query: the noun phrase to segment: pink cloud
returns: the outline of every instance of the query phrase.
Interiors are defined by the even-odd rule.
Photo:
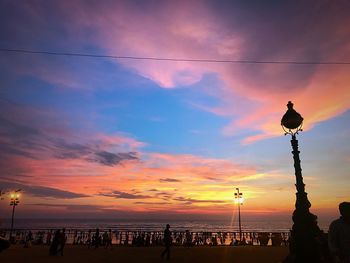
[[[212,9],[208,3],[203,1],[182,3],[168,2],[153,6],[152,10],[146,11],[126,2],[119,2],[112,5],[94,5],[81,8],[81,4],[63,4],[68,11],[69,30],[86,38],[87,29],[92,30],[97,34],[88,37],[107,51],[110,54],[151,57],[198,58],[215,58],[220,60],[231,59],[286,60],[306,61],[310,60],[331,61],[341,60],[350,54],[348,45],[349,33],[344,25],[348,23],[349,17],[341,15],[334,17],[334,13],[342,7],[330,8],[326,5],[317,6],[319,13],[326,17],[333,17],[329,24],[318,25],[319,17],[307,23],[308,28],[302,30],[297,38],[279,31],[279,27],[292,30],[304,19],[303,14],[298,14],[293,21],[284,25],[272,24],[268,21],[264,21],[264,16],[256,17],[256,23],[262,20],[260,27],[266,26],[265,32],[254,32],[254,21],[241,26],[238,22],[239,18],[234,19],[224,16],[220,17],[220,11]],[[342,113],[349,109],[349,94],[347,90],[348,76],[347,67],[291,65],[242,65],[211,63],[197,63],[185,62],[118,60],[118,63],[135,70],[141,75],[150,79],[166,89],[198,83],[207,74],[215,74],[222,83],[222,87],[213,87],[222,103],[219,107],[213,108],[203,105],[202,108],[221,115],[235,116],[235,120],[224,129],[224,134],[231,135],[242,129],[253,129],[258,134],[245,139],[244,142],[251,142],[280,134],[279,121],[285,110],[284,104],[289,100],[293,100],[297,109],[305,116],[306,129],[311,128],[315,123],[329,119]],[[309,55],[312,50],[317,54],[316,59]],[[331,35],[325,43],[323,37],[327,34]],[[98,15],[103,12],[103,17]]]
[[[45,7],[38,4],[27,4],[22,7],[36,18],[30,21],[37,34],[33,34],[27,27],[14,29],[25,35],[34,43],[40,40],[39,36],[48,38],[52,37],[46,22],[51,20],[47,14],[53,14],[61,19],[59,29],[65,31],[65,42],[60,44],[60,49],[71,50],[71,46],[82,47],[87,42],[97,46],[107,54],[128,56],[231,60],[238,59],[280,61],[341,61],[350,57],[349,30],[345,25],[349,24],[349,17],[341,3],[333,4],[328,3],[296,5],[293,9],[279,6],[281,13],[285,14],[284,19],[270,10],[265,12],[257,7],[248,7],[244,5],[214,4],[207,1],[190,1],[182,2],[164,1],[140,6],[128,1],[86,3],[82,1],[52,3]],[[343,113],[349,109],[348,74],[347,66],[331,66],[259,64],[255,65],[247,64],[178,62],[143,60],[126,60],[120,59],[116,62],[153,81],[164,88],[173,88],[200,83],[207,74],[215,75],[219,82],[208,89],[201,90],[219,99],[221,103],[215,107],[197,104],[198,107],[219,115],[231,117],[232,121],[224,128],[223,133],[230,136],[248,128],[257,134],[244,139],[243,143],[252,142],[280,134],[279,121],[285,110],[284,105],[290,100],[294,101],[295,106],[305,118],[305,129],[311,128],[315,123],[326,120]],[[16,67],[23,74],[32,74],[58,86],[74,88],[95,88],[87,83],[82,83],[81,76],[73,73],[78,64],[67,63],[62,67],[61,59],[54,59],[49,64],[39,58],[41,66],[25,67]],[[84,74],[91,76],[96,87],[105,76],[94,69],[98,67],[97,63],[88,60],[89,67],[82,67]],[[310,18],[305,10],[316,13]]]

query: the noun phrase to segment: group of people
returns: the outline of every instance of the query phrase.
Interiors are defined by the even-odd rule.
[[[350,263],[350,202],[343,202],[339,204],[340,218],[333,221],[330,225],[328,233],[328,246],[331,257],[333,263]],[[161,258],[170,259],[170,249],[172,242],[171,232],[169,223],[167,224],[164,232],[164,245],[165,247],[161,254]],[[186,234],[189,235],[189,232],[186,231]]]
[[[89,231],[86,243],[87,243],[89,250],[92,246],[93,247],[96,249],[100,246],[102,245],[105,248],[112,248],[112,232],[110,228],[108,232],[106,230],[102,235],[101,237],[100,233],[99,228],[96,228],[96,230],[94,234],[91,233],[91,231]]]
[[[344,202],[339,205],[340,217],[339,219],[333,221],[330,225],[328,233],[328,247],[334,263],[350,263],[350,202]],[[64,249],[67,239],[65,228],[58,230],[52,235],[50,231],[47,236],[46,244],[50,245],[49,252],[50,255],[59,255],[63,256]],[[97,248],[100,246],[107,248],[112,246],[112,230],[106,231],[101,235],[98,227],[94,233],[88,232],[86,243],[90,249],[92,247]],[[173,240],[172,233],[170,230],[170,225],[167,224],[163,234],[163,243],[165,247],[161,254],[162,258],[170,259],[170,250]],[[147,235],[135,236],[135,244],[144,244],[143,240],[151,240],[151,236],[147,238]],[[184,246],[191,246],[192,242],[192,234],[186,230]],[[25,247],[30,247],[30,243],[33,238],[30,230],[25,237]],[[9,242],[4,239],[0,239],[0,250],[8,248]],[[128,240],[127,236],[125,240]]]

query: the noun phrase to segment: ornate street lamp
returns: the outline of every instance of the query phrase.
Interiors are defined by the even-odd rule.
[[[12,236],[14,221],[15,207],[19,204],[19,200],[20,194],[18,193],[12,193],[10,196],[11,200],[10,198],[10,206],[12,206],[13,207],[12,212],[11,226],[10,235],[10,241],[12,238]]]
[[[288,109],[282,118],[281,123],[282,127],[285,132],[285,135],[289,134],[292,138],[291,143],[293,151],[292,151],[294,163],[296,182],[296,191],[297,189],[295,208],[292,218],[294,224],[291,231],[290,242],[290,253],[284,262],[306,263],[314,263],[327,262],[326,259],[327,245],[324,239],[324,235],[317,224],[317,216],[309,212],[311,205],[308,199],[303,180],[298,147],[298,141],[296,138],[296,134],[302,130],[303,118],[300,114],[293,109],[293,104],[290,100],[287,105]]]
[[[242,235],[241,218],[240,207],[243,203],[243,192],[242,194],[239,190],[239,188],[236,188],[237,193],[234,193],[235,199],[237,203],[238,207],[239,223],[239,229],[240,243],[242,243]]]

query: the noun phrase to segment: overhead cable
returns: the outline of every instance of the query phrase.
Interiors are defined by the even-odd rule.
[[[0,52],[24,53],[25,54],[37,54],[48,55],[61,56],[82,57],[101,58],[118,59],[141,60],[165,61],[180,62],[187,62],[210,63],[221,63],[244,64],[278,64],[301,65],[350,65],[350,61],[305,61],[283,60],[244,60],[208,59],[198,59],[184,58],[162,57],[153,57],[133,56],[111,55],[105,55],[84,53],[66,52],[47,51],[37,50],[18,49],[0,48]]]

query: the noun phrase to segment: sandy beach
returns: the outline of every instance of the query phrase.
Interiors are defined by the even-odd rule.
[[[30,248],[24,248],[21,246],[13,246],[7,250],[0,253],[0,262],[7,263],[14,263],[33,262],[37,263],[56,262],[90,262],[95,263],[123,262],[127,263],[138,262],[167,262],[159,257],[163,247],[113,247],[113,249],[106,249],[100,248],[96,250],[80,246],[66,245],[64,256],[48,256],[48,246],[34,246]],[[217,263],[224,262],[243,262],[247,263],[251,262],[268,263],[280,262],[288,253],[287,247],[263,247],[253,246],[235,247],[219,246],[217,247],[193,247],[189,248],[179,247],[172,247],[171,262],[213,262]]]

